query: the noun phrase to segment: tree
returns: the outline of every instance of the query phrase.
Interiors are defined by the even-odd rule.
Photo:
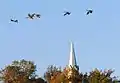
[[[104,71],[96,69],[95,70],[88,73],[87,72],[84,74],[78,72],[80,71],[77,71],[74,67],[68,68],[70,67],[66,67],[62,72],[61,74],[57,75],[57,77],[50,83],[69,83],[71,81],[73,83],[119,83],[120,81],[120,80],[116,79],[114,81],[112,76],[111,78],[111,74],[115,71],[110,69],[105,71]],[[70,75],[69,72],[73,73]]]
[[[46,81],[39,77],[40,78],[36,78],[28,79],[30,80],[26,83],[48,83]]]
[[[35,74],[36,68],[36,64],[35,66],[34,62],[30,61],[27,61],[23,59],[19,61],[13,61],[12,66],[15,66],[20,67],[20,71],[24,73],[25,73],[26,76],[30,78],[33,78],[37,75]]]
[[[35,78],[36,76],[35,72],[36,70],[36,65],[33,64],[35,63],[31,61],[27,61],[23,59],[19,61],[13,61],[12,64],[7,66],[3,69],[1,69],[0,74],[0,76],[1,80],[5,82],[6,83],[25,83],[31,78]]]
[[[100,70],[100,71],[97,69],[93,70],[95,71],[90,72],[90,76],[89,74],[88,79],[89,83],[112,83],[112,79],[111,75],[114,71],[110,69],[105,71]]]
[[[63,71],[64,74],[68,80],[69,81],[74,81],[75,82],[76,81],[77,83],[80,75],[80,74],[78,70],[77,71],[76,67],[74,67],[70,66],[72,67],[66,67]]]
[[[82,78],[84,76],[80,73],[78,73],[80,72],[75,69],[77,68],[71,67],[72,68],[66,67],[65,67],[61,73],[56,76],[57,77],[53,79],[51,83],[69,83],[70,81],[74,83],[81,83],[82,82]],[[70,74],[72,70],[72,75],[70,75]]]
[[[46,72],[44,73],[44,77],[48,83],[51,83],[62,71],[60,67],[52,66],[54,65],[49,65]]]

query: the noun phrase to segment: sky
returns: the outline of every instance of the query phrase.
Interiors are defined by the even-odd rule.
[[[45,72],[48,65],[53,65],[65,67],[68,64],[70,48],[70,42],[71,40],[74,44],[75,51],[77,60],[77,64],[79,65],[81,73],[82,72],[88,72],[95,68],[98,68],[103,70],[106,69],[115,69],[114,75],[119,76],[120,76],[120,68],[119,64],[120,54],[120,22],[119,24],[120,18],[120,8],[119,10],[120,6],[119,7],[120,0],[0,0],[0,8],[1,12],[0,19],[0,53],[1,57],[0,61],[0,68],[4,68],[6,65],[11,64],[13,60],[20,60],[22,59],[34,61],[37,66],[37,74],[41,76],[43,76],[44,72]],[[38,13],[42,14],[40,19],[31,20],[24,18],[26,17],[28,13]],[[93,9],[93,13],[88,15],[87,17],[86,13],[86,9]],[[67,11],[71,12],[71,15],[67,16],[63,16],[63,11]],[[19,20],[19,24],[10,22],[11,18]]]

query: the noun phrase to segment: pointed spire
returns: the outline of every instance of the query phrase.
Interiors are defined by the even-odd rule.
[[[71,67],[76,66],[77,66],[75,54],[74,47],[73,43],[71,41],[70,53],[69,66],[73,66]]]

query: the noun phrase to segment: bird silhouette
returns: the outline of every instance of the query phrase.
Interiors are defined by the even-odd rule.
[[[25,18],[34,19],[35,15],[35,13],[32,14],[28,13],[28,17]]]
[[[35,14],[36,17],[39,18],[42,16],[39,14]]]
[[[64,16],[69,15],[72,13],[70,12],[66,12],[65,10]]]
[[[91,13],[93,13],[93,10],[87,10],[86,16],[87,15]]]
[[[10,19],[13,23],[14,22],[18,23],[18,20]]]

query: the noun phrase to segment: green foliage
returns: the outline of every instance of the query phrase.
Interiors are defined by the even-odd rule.
[[[59,68],[55,66],[51,65],[49,65],[46,72],[44,73],[44,77],[46,80],[46,81],[50,83],[50,81],[51,81],[57,77],[57,75],[58,75],[62,72],[60,66]]]
[[[48,83],[46,81],[39,77],[40,78],[36,78],[28,79],[30,80],[26,83]]]
[[[78,73],[80,72],[78,71],[73,67],[69,68],[70,67],[65,67],[61,73],[57,74],[57,76],[56,77],[52,79],[53,80],[48,83],[69,83],[69,81],[71,81],[75,83],[79,83],[77,82],[83,79],[80,79],[82,75],[83,74]],[[69,77],[69,72],[72,71],[72,75],[70,76]]]
[[[48,83],[46,82],[51,83],[69,83],[70,80],[73,83],[120,83],[120,79],[119,81],[116,77],[111,77],[111,76],[114,71],[115,70],[108,69],[110,70],[104,70],[104,71],[96,69],[88,73],[86,72],[85,74],[81,73],[77,70],[78,68],[76,70],[76,67],[65,67],[62,71],[60,67],[57,67],[52,65],[48,66],[47,70],[44,74],[44,76],[45,80],[44,80],[41,78],[36,78],[37,75],[35,74],[36,68],[36,64],[35,66],[34,62],[30,61],[27,61],[23,59],[19,61],[13,61],[12,64],[11,64],[7,66],[3,69],[0,70],[0,80],[4,81],[4,83]],[[71,73],[73,74],[70,74]]]
[[[36,74],[35,76],[36,67],[33,62],[29,61],[27,61],[23,59],[24,60],[17,61],[13,61],[11,65],[6,66],[5,68],[0,71],[0,76],[1,80],[5,82],[6,83],[26,83],[29,79],[30,78],[35,78]]]
[[[112,79],[111,75],[114,71],[110,69],[105,71],[100,70],[100,71],[97,69],[93,70],[95,71],[91,71],[89,77],[88,75],[88,79],[89,83],[112,83]]]
[[[87,72],[84,74],[80,73],[73,67],[69,68],[65,68],[62,72],[63,73],[59,74],[56,78],[53,79],[55,80],[50,83],[63,83],[61,82],[65,83],[69,83],[70,80],[72,83],[117,83],[120,81],[118,80],[114,80],[113,82],[113,77],[112,79],[111,75],[114,71],[110,69],[105,71],[100,70],[96,69],[88,73]],[[72,75],[70,76],[69,76],[68,72],[69,74],[70,71],[72,71]]]
[[[19,61],[13,61],[11,65],[12,66],[19,67],[21,69],[19,71],[23,72],[27,77],[31,77],[30,78],[35,76],[36,67],[37,66],[33,64],[35,63],[31,61],[27,61],[23,59]]]

